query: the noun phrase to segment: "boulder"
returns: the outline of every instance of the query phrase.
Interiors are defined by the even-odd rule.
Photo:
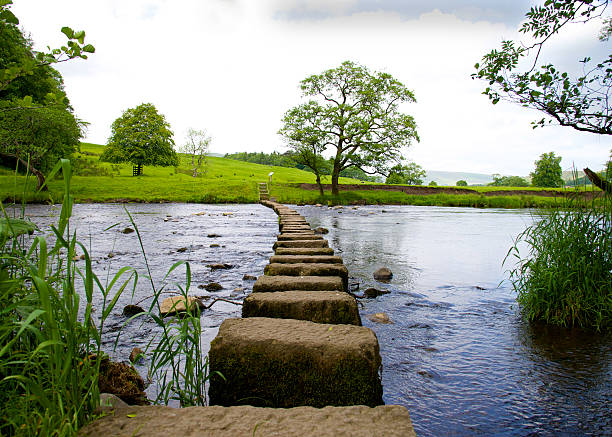
[[[382,434],[387,437],[416,437],[408,411],[405,407],[397,405],[383,405],[372,408],[360,405],[356,406],[339,407],[327,406],[323,408],[301,407],[286,409],[259,408],[245,405],[231,407],[209,406],[205,407],[173,408],[164,406],[132,407],[121,409],[121,414],[108,415],[90,423],[79,431],[80,437],[115,436],[143,436],[154,437],[183,436],[204,437],[269,436],[302,437],[308,436],[327,437],[347,436],[356,437],[369,437]]]
[[[274,249],[282,247],[289,248],[315,248],[328,247],[328,243],[327,240],[289,240],[287,241],[278,241],[274,243],[273,248]]]
[[[210,244],[209,248],[210,247],[211,248],[216,248],[220,247],[220,245],[215,243],[214,244]]]
[[[326,228],[322,227],[318,227],[313,231],[317,234],[328,234],[329,232],[330,231]]]
[[[256,281],[257,279],[258,278],[252,275],[246,274],[245,274],[242,279],[245,281]]]
[[[242,317],[263,317],[304,320],[319,323],[362,325],[356,301],[354,297],[346,293],[337,291],[290,291],[267,293],[252,293],[244,300],[242,310]]]
[[[94,411],[94,415],[102,415],[109,414],[118,409],[129,407],[128,404],[123,401],[115,395],[110,393],[100,393],[100,400],[99,407]]]
[[[122,312],[124,316],[129,317],[133,316],[137,314],[144,313],[145,311],[143,308],[137,305],[127,305],[123,308],[123,312]]]
[[[314,291],[334,291],[332,290],[344,291],[344,284],[341,277],[336,276],[260,276],[253,286],[253,293],[264,292],[272,292],[293,290]]]
[[[386,268],[387,267],[382,267],[375,271],[373,274],[374,279],[378,280],[379,281],[388,281],[393,278],[393,274],[390,269]]]
[[[129,228],[131,227],[128,227],[124,228],[121,232],[124,234],[130,234],[136,231],[133,230],[135,229]]]
[[[187,296],[187,298],[181,295],[182,296],[175,296],[167,298],[163,300],[160,306],[160,315],[163,317],[175,315],[179,313],[183,313],[187,311],[186,300],[189,307],[190,311],[194,311],[197,308],[203,309],[203,305],[198,299],[193,297]]]
[[[300,320],[251,317],[239,319],[226,319],[221,325],[217,336],[211,343],[209,357],[210,386],[209,399],[211,404],[227,406],[245,404],[277,408],[288,408],[306,405],[320,408],[329,405],[365,405],[373,407],[382,404],[382,387],[379,375],[381,364],[378,341],[373,331],[362,326],[323,324]]]
[[[338,256],[322,255],[275,255],[270,258],[270,263],[285,263],[289,264],[300,263],[325,263],[342,264],[343,262],[342,258]]]
[[[202,284],[197,287],[201,289],[205,289],[208,291],[212,292],[220,290],[224,288],[218,283],[214,282],[210,282],[210,283],[204,285]]]
[[[328,247],[316,248],[297,248],[299,247],[292,248],[282,247],[278,247],[275,251],[275,255],[301,255],[299,256],[308,255],[325,255],[330,256],[334,254],[334,250]]]
[[[379,290],[375,288],[367,288],[364,292],[364,296],[368,298],[374,298],[380,296],[380,295],[389,294],[390,292],[386,290]]]
[[[146,397],[144,380],[132,366],[127,364],[114,362],[108,359],[103,359],[100,364],[100,372],[98,382],[100,393],[110,393],[115,395],[125,402],[130,405],[148,405],[149,403]]]

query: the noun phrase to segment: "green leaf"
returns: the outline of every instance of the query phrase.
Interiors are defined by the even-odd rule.
[[[61,32],[65,34],[67,38],[71,39],[74,38],[74,31],[69,27],[65,26],[61,28]]]
[[[95,51],[94,45],[88,44],[84,46],[83,45],[82,51],[89,53],[94,53]]]

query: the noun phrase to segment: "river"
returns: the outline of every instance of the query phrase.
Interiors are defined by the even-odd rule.
[[[353,286],[363,290],[371,286],[391,292],[374,299],[362,299],[362,322],[376,332],[382,350],[384,402],[408,407],[418,435],[606,435],[612,428],[612,417],[609,413],[612,394],[612,335],[532,326],[521,319],[515,303],[515,294],[506,280],[511,263],[501,266],[514,238],[533,220],[531,211],[403,206],[326,208],[308,206],[295,208],[315,227],[322,226],[331,230],[326,237],[349,269]],[[170,265],[183,259],[191,263],[193,286],[190,294],[239,300],[249,293],[253,281],[243,280],[245,274],[259,276],[268,261],[277,232],[277,217],[271,210],[257,205],[126,204],[139,229],[156,284],[160,284]],[[127,264],[146,274],[137,235],[120,232],[126,227],[132,227],[122,204],[75,205],[72,226],[92,252],[96,271],[103,278]],[[146,305],[151,293],[150,285],[141,277],[134,293],[123,294],[104,335],[104,347],[115,359],[126,360],[132,347],[144,347],[158,328],[145,320],[125,327],[116,351],[111,347],[125,320],[120,311],[128,302]],[[220,301],[202,315],[205,343],[213,339],[223,319],[240,316],[240,307]],[[56,206],[28,205],[27,214],[44,229],[59,211]],[[381,265],[390,268],[395,275],[388,285],[374,281],[372,274]],[[392,324],[377,324],[368,320],[367,314],[387,312]],[[168,291],[177,289],[173,282],[184,283],[184,271],[175,271],[166,282]],[[220,283],[224,289],[211,293],[196,287],[212,281]],[[219,262],[234,265],[231,269],[213,271],[205,265]],[[144,376],[147,366],[136,366]]]

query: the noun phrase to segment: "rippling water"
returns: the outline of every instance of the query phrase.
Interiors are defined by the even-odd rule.
[[[391,292],[375,299],[363,300],[362,320],[378,334],[384,368],[383,377],[385,403],[406,405],[419,435],[611,435],[610,400],[612,396],[612,336],[530,326],[518,317],[514,293],[504,279],[506,275],[501,264],[515,236],[533,220],[528,211],[491,210],[425,207],[388,206],[335,209],[308,207],[296,208],[314,225],[329,228],[328,240],[347,265],[353,281],[363,290],[371,286]],[[169,267],[178,260],[191,261],[193,286],[190,294],[239,300],[250,292],[253,282],[241,280],[244,274],[259,276],[268,261],[278,230],[276,214],[260,205],[129,204],[126,208],[132,213],[142,235],[155,282],[160,284]],[[145,269],[136,234],[123,234],[119,231],[130,225],[123,205],[76,205],[72,224],[82,241],[91,247],[96,272],[103,278],[124,266],[134,266],[144,276]],[[116,351],[111,350],[115,337],[126,319],[120,313],[124,305],[150,299],[151,288],[142,277],[133,296],[127,293],[122,297],[104,335],[105,348],[115,359],[126,360],[132,347],[144,347],[157,330],[154,324],[145,320],[126,327]],[[203,314],[204,341],[211,341],[225,317],[240,317],[241,307],[219,302]],[[42,227],[54,222],[59,208],[33,205],[26,208],[29,216]],[[395,276],[388,285],[373,281],[372,272],[383,265],[390,268]],[[385,325],[371,323],[364,315],[385,311],[394,323]],[[219,282],[225,289],[211,294],[196,287],[211,281]],[[212,271],[205,265],[216,262],[234,264],[231,270]],[[171,275],[167,290],[176,290],[172,282],[184,282],[184,272]],[[146,367],[137,367],[144,376]],[[108,226],[117,223],[115,228],[105,231]]]
[[[342,256],[354,281],[363,289],[371,286],[392,292],[374,299],[363,300],[362,314],[386,312],[394,324],[374,324],[363,316],[364,324],[377,332],[383,360],[384,399],[386,403],[405,405],[409,410],[418,434],[426,436],[457,435],[610,435],[612,431],[610,400],[612,396],[612,336],[533,326],[522,321],[517,313],[515,294],[508,283],[502,281],[507,277],[502,262],[514,239],[533,219],[528,211],[423,207],[387,207],[336,209],[305,207],[297,209],[315,226],[322,226],[331,230],[327,236],[337,253]],[[389,284],[377,283],[371,275],[380,266],[389,267],[395,275]]]

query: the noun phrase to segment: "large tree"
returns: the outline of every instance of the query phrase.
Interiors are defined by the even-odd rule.
[[[44,185],[44,173],[57,158],[69,156],[78,147],[82,124],[74,115],[64,90],[62,77],[51,65],[77,58],[86,59],[88,53],[94,53],[94,46],[84,43],[85,32],[81,31],[76,32],[67,27],[62,28],[62,32],[68,39],[66,45],[56,49],[50,49],[46,52],[33,51],[32,43],[17,26],[20,20],[9,10],[12,2],[8,0],[0,0],[0,162],[6,165],[15,165],[19,163],[21,168],[26,168],[38,178],[38,189]]]
[[[390,164],[400,161],[402,149],[418,138],[414,118],[400,111],[400,104],[415,101],[413,93],[388,73],[371,72],[365,67],[346,60],[338,67],[304,79],[301,83],[302,95],[312,99],[287,111],[283,118],[283,125],[279,132],[288,141],[288,145],[295,150],[312,149],[317,155],[328,149],[332,150],[333,166],[331,174],[332,195],[338,195],[338,179],[342,170],[354,166],[370,174],[377,173],[387,174]]]
[[[423,184],[423,179],[426,175],[426,171],[419,165],[413,162],[411,162],[405,165],[399,164],[391,168],[385,182],[387,184],[395,184],[418,185]]]
[[[535,163],[535,170],[531,173],[532,185],[536,187],[550,187],[557,188],[563,186],[562,171],[560,164],[562,159],[560,156],[556,156],[554,152],[542,154],[539,159]]]
[[[129,108],[111,124],[111,134],[106,148],[100,157],[102,161],[117,163],[127,162],[139,167],[146,165],[161,166],[175,166],[179,164],[178,156],[174,149],[173,133],[163,115],[159,113],[152,103],[144,103],[134,108]]]

